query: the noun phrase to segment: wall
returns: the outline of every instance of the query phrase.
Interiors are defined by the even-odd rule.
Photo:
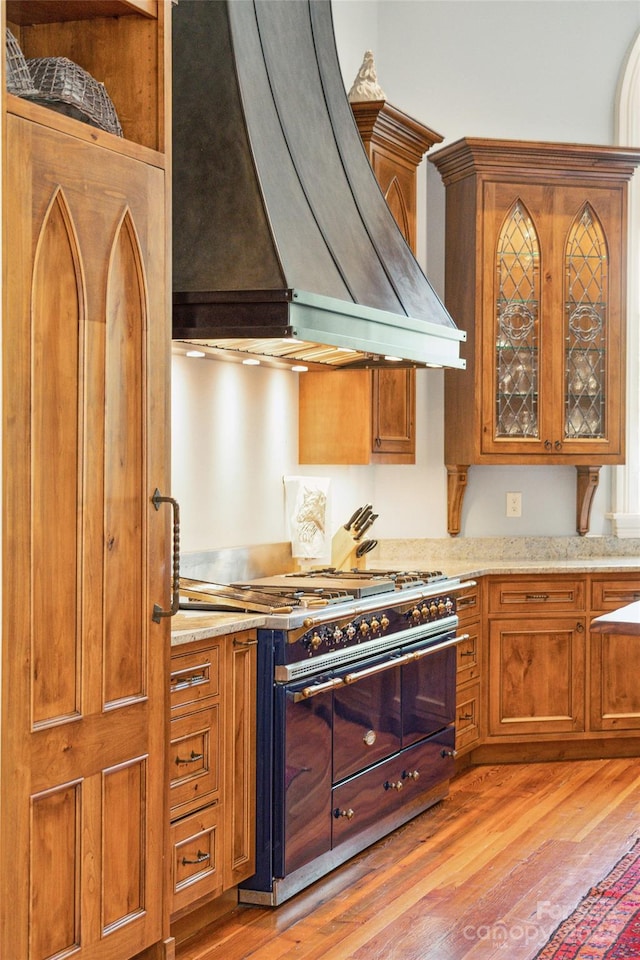
[[[613,143],[615,93],[622,62],[640,26],[640,3],[620,0],[488,2],[484,0],[333,0],[334,22],[345,87],[350,87],[366,49],[374,50],[379,81],[390,101],[445,136],[445,143],[465,135]],[[372,533],[384,538],[446,537],[446,477],[443,464],[443,377],[440,371],[417,372],[418,437],[415,467],[299,467],[297,463],[297,374],[225,363],[173,357],[173,491],[182,507],[182,549],[188,551],[286,540],[283,475],[330,476],[333,531],[360,502],[371,501],[380,516]],[[575,468],[472,467],[463,513],[464,536],[569,536],[575,533]],[[443,288],[444,191],[436,170],[426,162],[421,167],[418,256],[438,292]],[[609,533],[610,471],[603,469],[592,510],[591,535]],[[512,490],[522,491],[523,515],[518,520],[504,517],[505,493]]]

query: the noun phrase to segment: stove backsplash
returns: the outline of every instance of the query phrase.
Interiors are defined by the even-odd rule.
[[[376,548],[363,559],[363,567],[371,569],[429,569],[437,567],[448,573],[456,572],[461,563],[485,561],[580,559],[614,556],[638,556],[640,552],[640,540],[611,537],[571,537],[465,538],[382,539]],[[181,576],[223,584],[301,570],[300,562],[292,557],[291,542],[284,542],[184,553],[181,557],[180,570]]]
[[[181,576],[193,579],[225,584],[296,571],[300,568],[298,562],[292,557],[291,542],[287,542],[246,546],[213,550],[197,551],[182,554],[180,558],[180,572]]]

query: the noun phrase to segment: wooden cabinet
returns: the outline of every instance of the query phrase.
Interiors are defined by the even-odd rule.
[[[488,578],[488,736],[510,736],[574,733],[585,730],[585,700],[584,695],[586,634],[585,579],[529,577],[525,578],[511,577],[506,579]]]
[[[480,742],[482,734],[481,713],[482,638],[483,634],[482,609],[482,583],[476,583],[459,594],[456,599],[460,634],[468,634],[468,639],[457,644],[456,701],[456,751],[459,756],[469,751]]]
[[[463,139],[430,156],[446,184],[446,250],[445,303],[457,324],[467,331],[466,371],[445,371],[445,457],[449,478],[449,533],[458,533],[468,467],[473,464],[564,464],[577,466],[576,528],[581,535],[588,531],[590,506],[601,464],[624,463],[626,246],[628,182],[640,160],[640,151],[610,147]]]
[[[372,463],[415,464],[415,370],[409,368],[335,372],[329,373],[307,373],[299,379],[299,463],[367,464]],[[427,150],[444,138],[384,101],[367,101],[350,104],[375,175],[396,222],[415,254],[416,247],[417,168]]]
[[[165,898],[168,621],[152,619],[153,605],[169,606],[169,517],[151,503],[155,487],[168,494],[168,348],[170,333],[167,291],[168,132],[164,125],[166,66],[170,61],[169,5],[152,1],[29,2],[1,4],[2,36],[7,23],[27,56],[69,57],[108,86],[125,131],[122,138],[8,93],[3,99],[2,138],[3,212],[3,599],[2,672],[7,695],[2,698],[2,826],[0,874],[0,955],[23,958],[66,956],[104,960],[141,954],[162,957],[169,932]]]
[[[215,898],[253,873],[255,869],[256,636],[253,632],[243,631],[235,634],[175,647],[171,659],[171,718],[170,772],[172,920]]]
[[[590,638],[590,682],[589,721],[591,730],[604,731],[640,730],[640,691],[634,667],[638,657],[638,637],[617,632],[603,633],[593,631]],[[593,577],[591,583],[591,597],[592,617],[603,614],[640,599],[640,576],[625,577],[619,576]]]

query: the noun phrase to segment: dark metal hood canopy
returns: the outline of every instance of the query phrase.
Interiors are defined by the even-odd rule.
[[[464,338],[433,290],[395,223],[379,188],[360,139],[341,78],[329,0],[180,0],[173,12],[173,163],[174,251],[173,340],[307,364],[337,367],[377,366],[395,358],[407,364],[463,367],[458,344]]]

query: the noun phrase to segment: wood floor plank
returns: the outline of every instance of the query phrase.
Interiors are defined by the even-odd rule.
[[[468,769],[452,782],[450,796],[276,909],[240,906],[176,949],[176,960],[505,960],[531,960],[560,921],[631,846],[640,832],[640,759],[630,759],[491,765]]]

